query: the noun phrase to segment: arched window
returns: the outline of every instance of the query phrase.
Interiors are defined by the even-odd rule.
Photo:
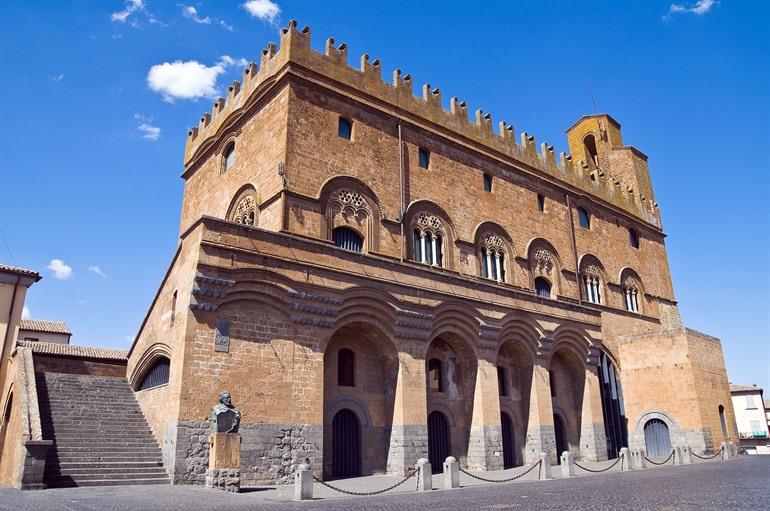
[[[235,142],[233,141],[228,144],[223,154],[223,171],[229,170],[232,166],[234,162],[236,154],[235,147]]]
[[[443,245],[444,237],[442,233],[444,229],[443,224],[437,216],[426,213],[422,213],[416,217],[413,233],[412,258],[415,261],[437,267],[443,267],[443,256],[444,250]]]
[[[418,156],[419,163],[419,167],[425,169],[429,169],[430,158],[430,154],[425,148],[420,148]]]
[[[586,162],[587,160],[588,164],[594,167],[599,167],[598,155],[595,138],[593,134],[588,134],[583,140]]]
[[[589,303],[602,304],[601,289],[601,281],[598,275],[585,273],[582,277],[583,279],[583,285],[585,298]]]
[[[170,361],[167,357],[161,357],[156,360],[145,374],[139,386],[138,391],[146,390],[168,384],[169,383]]]
[[[508,385],[507,372],[504,367],[498,366],[497,369],[498,383],[499,391],[499,395],[504,397],[508,395]]]
[[[257,205],[253,190],[242,193],[231,213],[230,221],[246,225],[254,226],[257,222]]]
[[[546,278],[542,277],[536,277],[534,282],[537,295],[544,298],[551,298],[551,284]]]
[[[640,242],[638,234],[633,228],[629,228],[629,242],[632,247],[638,250],[640,246]]]
[[[728,434],[725,416],[724,411],[724,406],[720,404],[718,408],[718,410],[720,421],[723,437],[725,440],[728,439]]]
[[[362,252],[363,246],[363,239],[357,232],[350,228],[346,227],[337,227],[333,229],[332,236],[334,244],[338,247],[355,252]]]
[[[580,227],[586,229],[590,229],[590,224],[591,222],[590,215],[586,209],[580,207],[576,210],[578,211],[579,223]]]
[[[484,238],[480,252],[482,275],[484,278],[500,282],[506,282],[506,273],[505,269],[506,257],[503,241],[501,237],[495,234],[490,234]]]
[[[343,348],[338,351],[338,386],[355,386],[355,355],[353,351],[347,348]]]
[[[351,140],[352,132],[352,122],[340,116],[338,126],[338,136],[346,140]]]
[[[439,392],[443,392],[444,390],[442,368],[442,364],[440,360],[435,358],[431,358],[428,363],[428,371],[429,389]]]
[[[621,282],[624,298],[624,305],[626,310],[632,312],[640,312],[640,307],[639,296],[643,293],[640,291],[641,286],[637,277],[633,271],[626,269],[621,277]]]

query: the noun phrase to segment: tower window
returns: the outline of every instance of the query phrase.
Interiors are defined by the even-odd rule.
[[[483,176],[483,188],[485,192],[490,192],[491,194],[492,188],[492,176],[488,174],[485,173]]]
[[[231,142],[226,148],[223,154],[223,171],[229,170],[232,166],[234,162],[236,153],[235,148],[235,142]]]
[[[580,227],[586,229],[590,229],[590,224],[591,222],[590,215],[587,210],[581,207],[576,211],[578,211],[579,223]]]
[[[442,369],[442,364],[440,360],[435,358],[431,358],[428,363],[428,377],[429,389],[439,392],[444,392],[443,384]]]
[[[338,351],[338,386],[355,386],[355,355],[353,351],[347,348],[343,348]]]
[[[425,148],[419,148],[419,167],[425,169],[429,169],[430,158],[430,154]]]
[[[363,238],[355,231],[347,227],[338,227],[333,230],[332,235],[333,241],[336,246],[344,249],[356,252],[362,252],[363,246]]]
[[[601,304],[601,298],[600,281],[597,276],[593,275],[583,274],[583,288],[585,297],[588,302],[597,304]]]
[[[639,292],[637,288],[632,286],[625,286],[624,289],[624,295],[626,310],[630,312],[639,312],[639,307],[638,296]]]
[[[638,250],[640,246],[640,242],[638,234],[633,228],[629,228],[629,242],[632,247]]]
[[[545,199],[543,194],[537,194],[537,201],[538,209],[540,212],[544,212]]]
[[[551,285],[546,278],[542,277],[537,277],[534,282],[537,295],[544,298],[551,298]]]
[[[590,166],[599,167],[599,162],[598,155],[595,138],[593,134],[588,134],[583,140],[584,147],[586,160]]]
[[[352,122],[340,116],[338,126],[338,135],[339,137],[347,140],[351,140],[352,132]]]

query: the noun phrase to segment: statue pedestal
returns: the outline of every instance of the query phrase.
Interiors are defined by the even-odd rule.
[[[209,467],[206,473],[206,487],[236,492],[240,491],[240,459],[241,437],[238,433],[212,433],[209,437],[210,452],[209,457]]]

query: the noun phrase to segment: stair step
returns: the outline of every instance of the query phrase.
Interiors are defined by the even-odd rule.
[[[147,485],[152,485],[169,484],[169,477],[156,477],[137,479],[125,479],[79,480],[76,483],[72,478],[66,477],[65,478],[55,479],[45,482],[48,486],[53,488],[74,487],[105,486]]]
[[[58,462],[63,465],[82,463],[91,464],[120,462],[121,463],[155,463],[162,464],[159,455],[138,455],[127,453],[121,453],[124,455],[97,455],[81,456],[59,457]],[[47,463],[52,462],[52,458],[48,458]]]
[[[57,469],[53,468],[50,470],[46,467],[45,476],[56,477],[66,475],[77,476],[92,475],[114,475],[114,478],[131,478],[129,476],[145,476],[149,474],[160,475],[166,475],[164,467],[152,467],[140,466],[138,467],[108,468],[100,467],[66,468]]]
[[[56,464],[54,463],[46,463],[46,471],[49,467],[63,469],[74,469],[90,467],[97,468],[106,468],[135,467],[148,467],[146,468],[162,467],[162,462],[158,461],[124,461],[112,462],[97,461],[93,462],[65,462]]]

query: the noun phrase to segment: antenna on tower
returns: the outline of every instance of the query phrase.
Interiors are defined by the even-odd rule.
[[[595,98],[593,92],[591,79],[589,77],[588,82],[588,86],[589,92],[593,106],[594,115],[595,114],[597,113],[597,106]]]

